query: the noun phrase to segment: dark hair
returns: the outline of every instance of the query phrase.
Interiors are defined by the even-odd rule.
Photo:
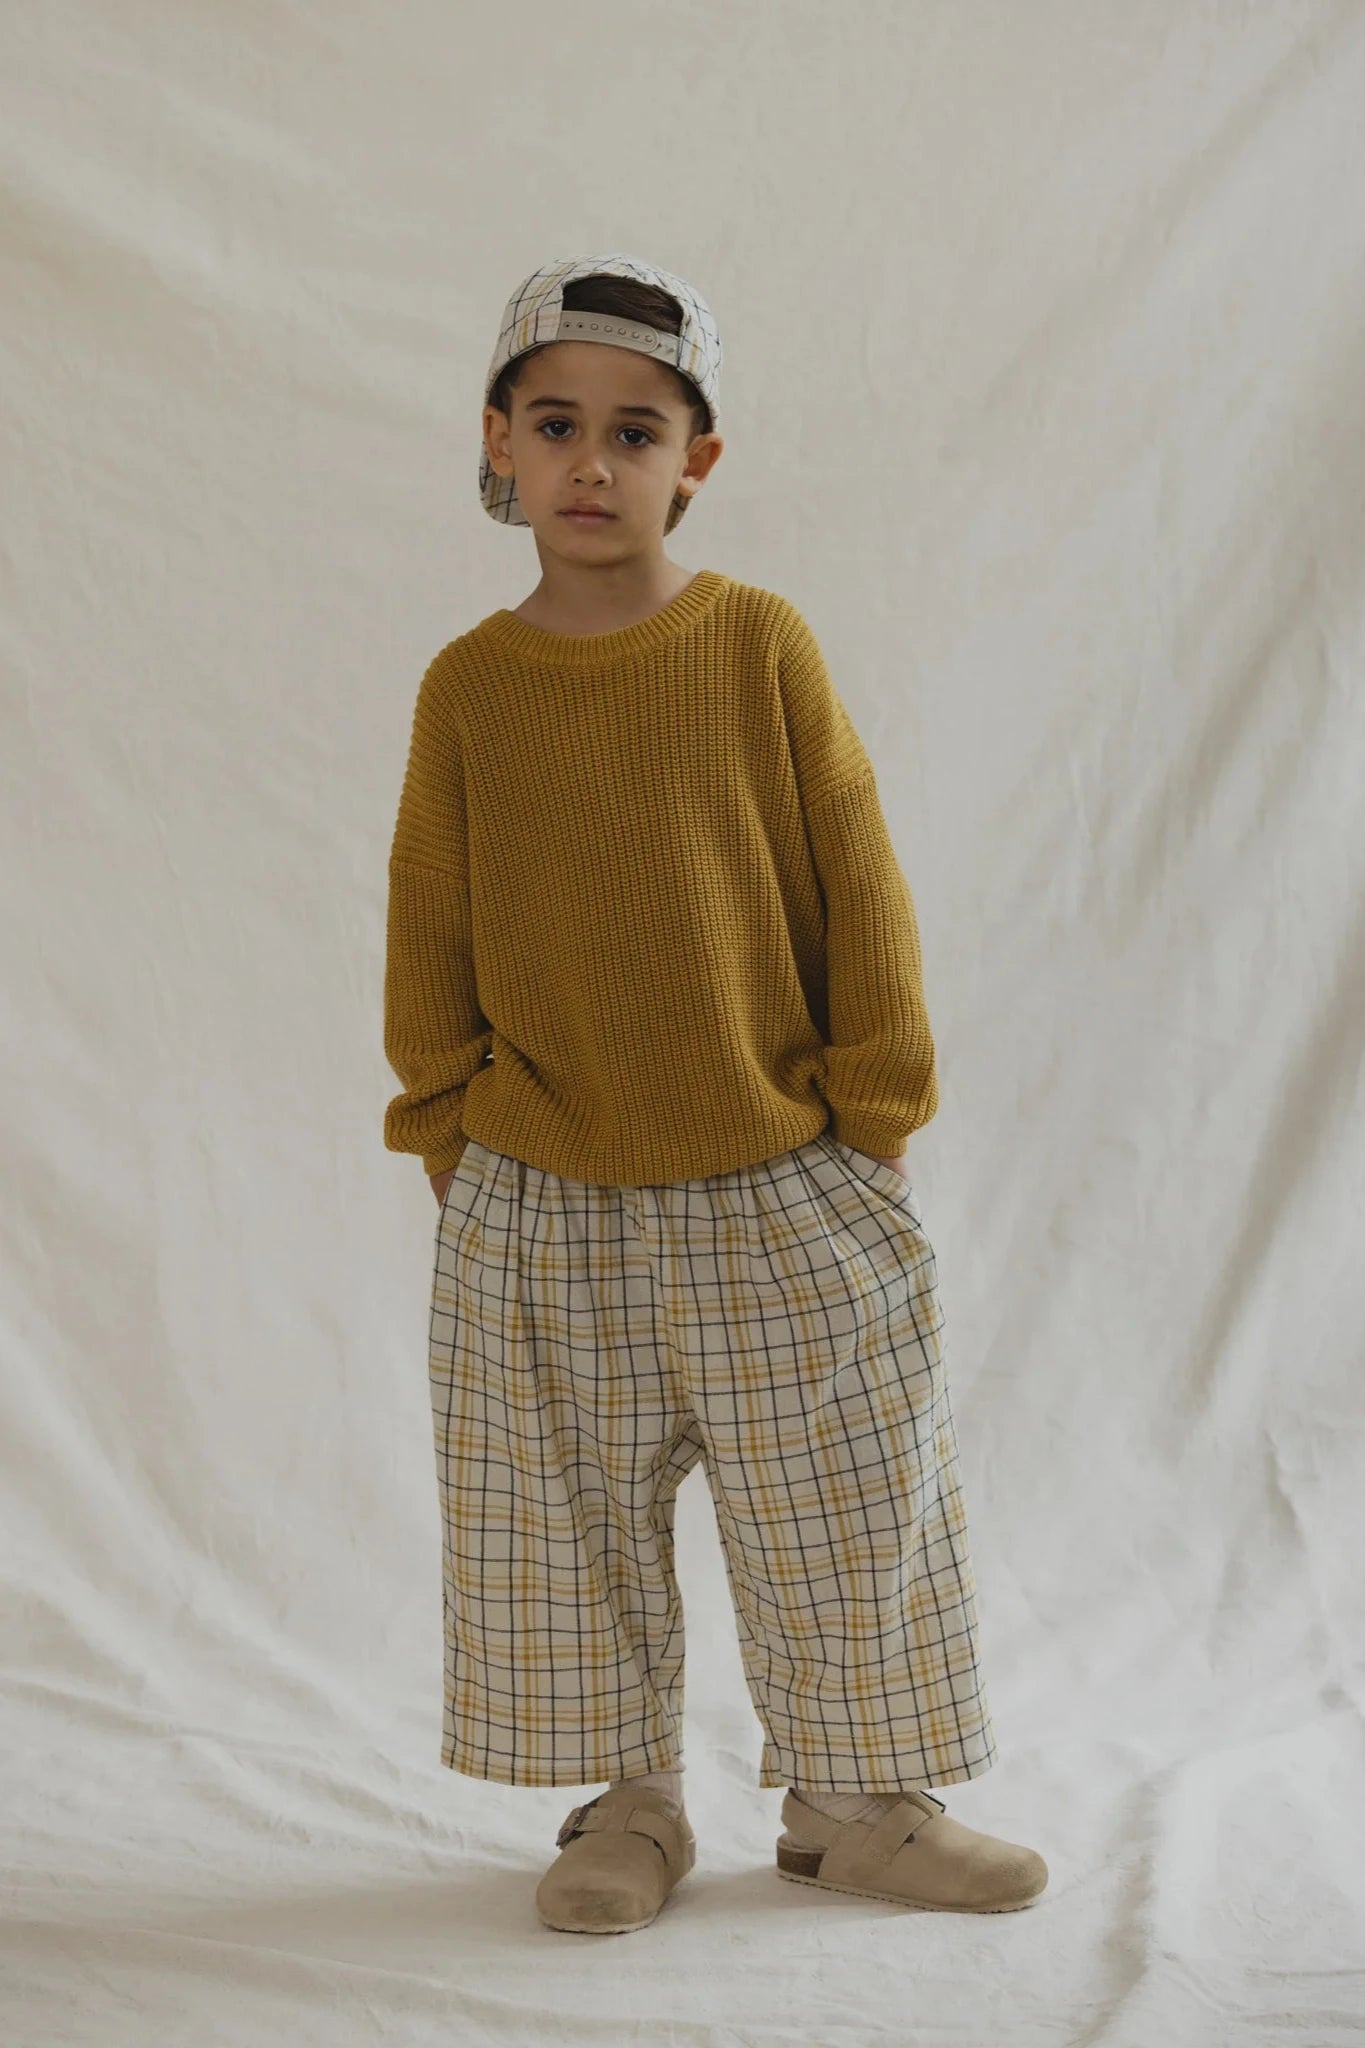
[[[681,332],[681,311],[676,300],[662,288],[602,272],[568,282],[563,291],[563,303],[566,309],[593,312],[647,324],[674,334]],[[550,343],[543,343],[513,358],[501,371],[489,394],[487,403],[511,417],[511,394],[528,362]],[[690,439],[711,431],[711,413],[697,385],[674,365],[665,365],[680,387],[683,400],[691,406]],[[685,513],[691,500],[686,494],[676,492],[663,532],[671,534]]]

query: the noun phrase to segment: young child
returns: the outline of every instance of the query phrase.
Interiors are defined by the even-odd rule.
[[[535,1899],[546,1925],[602,1933],[647,1925],[696,1858],[682,1796],[683,1622],[672,1552],[675,1490],[699,1459],[711,1489],[748,1687],[764,1736],[758,1783],[786,1787],[776,1865],[784,1877],[911,1905],[994,1912],[1027,1905],[1047,1884],[1041,1855],[962,1826],[926,1788],[980,1777],[994,1762],[933,1252],[906,1168],[905,1141],[939,1101],[915,910],[887,831],[872,766],[799,609],[773,591],[673,563],[663,547],[718,460],[720,338],[709,306],[685,281],[628,255],[547,263],[510,297],[485,384],[480,494],[491,518],[533,531],[541,581],[516,610],[496,609],[436,654],[419,687],[389,866],[384,1042],[403,1091],[386,1107],[385,1145],[421,1156],[439,1203],[430,1322],[430,1371],[444,1549],[444,1764],[502,1784],[608,1786],[568,1815]]]

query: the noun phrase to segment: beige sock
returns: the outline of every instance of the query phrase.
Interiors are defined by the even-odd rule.
[[[900,1795],[896,1792],[835,1794],[794,1784],[791,1788],[806,1805],[839,1821],[860,1820],[871,1822],[879,1818]]]
[[[641,1774],[613,1782],[609,1789],[616,1790],[626,1785],[652,1787],[663,1792],[677,1803],[682,1804],[681,1774],[684,1766],[680,1764],[673,1768]]]

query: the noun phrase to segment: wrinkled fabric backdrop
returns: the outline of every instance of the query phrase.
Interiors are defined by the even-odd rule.
[[[3,840],[4,1900],[0,2035],[14,2045],[819,2043],[1336,2044],[1365,2027],[1362,1510],[1365,433],[1365,6],[964,4],[447,7],[68,5],[9,11],[3,79]],[[810,620],[869,751],[920,921],[943,1104],[909,1151],[939,1271],[1000,1763],[944,1797],[958,1819],[1042,1849],[1053,1877],[1037,1906],[1010,1916],[918,1915],[782,1883],[708,1494],[696,1472],[678,1505],[689,1649],[687,1786],[700,1863],[655,1925],[619,1947],[543,1930],[532,1895],[575,1791],[486,1785],[440,1768],[440,1548],[425,1360],[436,1205],[418,1160],[384,1151],[381,1018],[386,860],[418,680],[439,646],[538,580],[532,536],[490,522],[476,497],[482,379],[507,291],[540,261],[609,247],[637,252],[694,280],[722,329],[725,454],[667,551],[790,596]]]

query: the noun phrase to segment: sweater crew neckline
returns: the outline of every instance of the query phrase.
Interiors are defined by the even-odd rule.
[[[557,633],[532,624],[509,609],[499,609],[481,621],[480,628],[519,657],[557,667],[580,669],[631,660],[647,653],[692,627],[710,610],[729,581],[723,573],[702,568],[667,604],[641,621],[603,633],[582,635]]]

